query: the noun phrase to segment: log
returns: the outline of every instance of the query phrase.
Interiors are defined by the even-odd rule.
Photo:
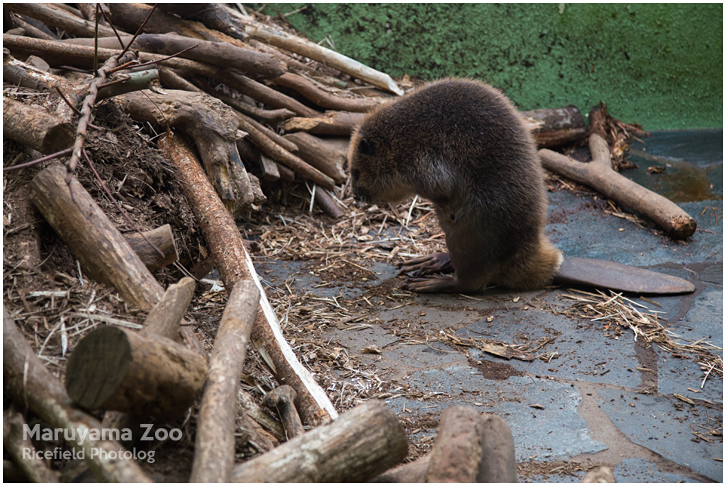
[[[3,6],[10,10],[39,20],[49,26],[57,27],[67,32],[76,36],[87,37],[92,37],[96,31],[95,27],[95,23],[79,18],[64,11],[41,3],[8,3]],[[107,26],[99,25],[98,30],[99,37],[115,37],[114,30]]]
[[[580,111],[573,104],[563,108],[549,109],[544,109],[521,112],[522,117],[524,118],[525,124],[532,132],[539,148],[549,148],[580,140],[586,136],[587,132],[587,128],[585,120]]]
[[[441,421],[437,430],[434,448],[431,452],[410,463],[404,464],[388,471],[375,479],[376,483],[416,483],[425,482],[430,470],[432,481],[444,481],[448,475],[451,480],[485,483],[517,483],[515,450],[511,431],[504,420],[493,414],[479,414],[473,409],[465,407],[451,407],[469,410],[463,414],[459,411],[454,415],[448,409],[442,414]],[[469,453],[480,450],[480,460],[473,473]],[[479,431],[480,436],[476,442],[466,425]],[[432,458],[436,458],[436,463],[432,465]]]
[[[77,180],[73,178],[69,186],[65,183],[66,169],[60,165],[53,165],[39,173],[30,183],[30,196],[34,205],[66,243],[89,276],[95,280],[116,289],[123,300],[143,310],[148,310],[162,297],[163,289],[120,233]]]
[[[425,476],[425,482],[432,483],[456,482],[461,483],[470,483],[476,481],[479,471],[479,466],[482,456],[482,448],[481,439],[484,435],[483,424],[477,411],[470,407],[453,406],[446,409],[441,415],[434,444],[430,454],[429,464]]]
[[[192,403],[203,385],[207,370],[206,360],[197,353],[170,339],[159,336],[143,335],[130,330],[105,325],[93,330],[81,339],[73,350],[67,363],[65,384],[67,393],[75,403],[87,410],[113,410],[142,416],[146,415],[172,420],[184,414]]]
[[[314,117],[320,115],[319,112],[311,108],[288,96],[254,80],[248,78],[240,73],[229,71],[221,75],[218,79],[232,88],[268,106],[279,109],[287,109],[300,116],[307,117]]]
[[[326,109],[353,112],[369,112],[384,102],[382,99],[366,98],[347,98],[335,95],[322,89],[312,81],[302,76],[292,73],[284,73],[272,81],[276,84],[293,89],[314,103]]]
[[[60,481],[60,476],[59,472],[51,469],[41,457],[27,434],[23,434],[23,427],[28,427],[22,415],[15,407],[13,406],[3,410],[3,448],[18,466],[27,480],[39,483],[56,483]]]
[[[539,154],[544,168],[599,191],[605,196],[651,220],[676,240],[686,239],[694,233],[697,225],[694,219],[676,204],[664,197],[626,178],[612,169],[610,149],[602,134],[595,132],[590,135],[589,142],[592,159],[590,163],[577,162],[569,157],[547,149],[540,149]],[[599,115],[596,108],[590,116],[591,126],[595,126]]]
[[[75,91],[79,89],[74,86],[64,78],[44,71],[34,66],[16,59],[9,55],[4,55],[3,60],[3,81],[18,86],[39,90],[51,90],[55,88],[59,89],[67,96],[74,97]]]
[[[211,188],[188,146],[179,136],[160,139],[159,146],[175,168],[184,194],[193,210],[226,288],[231,290],[237,281],[253,278],[260,292],[260,303],[262,310],[258,312],[252,333],[253,345],[270,359],[268,363],[279,380],[293,386],[298,394],[296,403],[303,419],[309,424],[316,424],[324,420],[337,417],[334,407],[324,392],[314,380],[307,369],[303,367],[282,335],[277,319],[260,284],[235,223]]]
[[[337,111],[326,111],[323,115],[314,117],[297,117],[291,118],[285,121],[282,126],[285,132],[293,132],[304,131],[312,134],[329,135],[340,135],[349,136],[365,117],[365,113],[357,113]]]
[[[259,158],[262,175],[263,180],[270,181],[275,181],[280,179],[281,175],[277,165],[274,160],[269,158],[263,154],[260,154]]]
[[[403,95],[403,91],[388,75],[367,66],[348,57],[304,39],[276,29],[268,25],[259,23],[228,8],[228,12],[233,12],[243,27],[246,34],[274,45],[315,60],[344,72],[352,76],[399,95]]]
[[[267,78],[275,78],[281,76],[284,72],[283,66],[272,56],[251,49],[243,48],[226,42],[214,42],[171,34],[147,34],[138,35],[132,44],[132,48],[149,53],[169,55],[173,55],[186,49],[193,48],[182,53],[180,57],[229,69],[235,69],[252,76]],[[118,48],[118,39],[107,38],[98,40],[98,46],[107,49],[113,49]],[[95,39],[91,37],[70,39],[63,41],[67,43],[91,46],[94,45]],[[125,46],[132,40],[132,36],[121,36]]]
[[[155,123],[163,127],[173,126],[183,131],[194,139],[209,177],[213,182],[218,193],[222,199],[235,215],[240,216],[252,205],[258,205],[264,202],[255,192],[236,148],[238,121],[236,113],[220,101],[204,93],[194,93],[185,91],[169,90],[166,94],[146,93],[131,93],[124,96],[123,109],[135,120]]]
[[[259,303],[259,291],[252,280],[241,280],[234,285],[221,320],[210,358],[208,376],[199,414],[195,445],[195,453],[190,482],[228,482],[234,465],[235,437],[235,419],[237,391],[253,324]]]
[[[262,145],[259,141],[259,139],[262,135],[289,152],[294,152],[298,151],[297,145],[280,135],[254,120],[241,113],[238,113],[239,127],[241,130],[246,131],[251,127],[253,127],[252,133],[248,132],[250,139],[258,146]]]
[[[291,440],[269,452],[236,466],[232,478],[233,482],[362,482],[367,481],[406,458],[408,447],[405,432],[393,412],[383,402],[369,401],[346,412],[333,422],[316,428]]]
[[[216,97],[226,104],[243,114],[258,120],[274,124],[278,122],[295,116],[296,113],[285,108],[270,110],[261,109],[216,91],[208,90],[204,90],[209,94]]]
[[[115,441],[107,440],[100,434],[102,425],[96,418],[74,407],[59,380],[50,373],[42,364],[18,329],[7,311],[3,307],[3,373],[5,390],[9,391],[16,402],[24,404],[54,429],[65,429],[65,436],[74,449],[84,452],[84,460],[98,480],[108,482],[152,482],[138,464],[129,458],[130,454]],[[87,433],[91,430],[99,431],[99,437]]]
[[[343,183],[347,180],[347,175],[345,171],[345,166],[347,161],[347,157],[346,153],[322,139],[304,132],[296,132],[284,136],[284,138],[294,143],[298,148],[300,158],[330,177],[338,184]]]
[[[70,124],[58,119],[42,109],[28,105],[4,96],[3,103],[3,133],[5,137],[38,151],[45,155],[57,152],[72,146],[75,139],[74,133]]]
[[[178,260],[178,253],[170,225],[167,224],[155,229],[143,232],[143,236],[138,233],[127,233],[123,235],[126,240],[134,251],[151,272],[157,269],[171,264]],[[162,254],[160,255],[157,249],[161,250]]]
[[[147,335],[155,335],[178,341],[180,337],[179,334],[179,326],[193,297],[194,292],[196,285],[193,279],[188,277],[184,277],[178,283],[170,285],[165,292],[161,299],[151,310],[145,319],[141,333]]]

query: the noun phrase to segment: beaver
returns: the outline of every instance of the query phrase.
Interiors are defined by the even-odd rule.
[[[416,194],[432,202],[446,238],[448,253],[439,253],[399,263],[400,273],[415,277],[401,287],[418,292],[435,293],[439,292],[468,293],[484,290],[488,283],[523,290],[540,288],[550,283],[564,258],[543,233],[546,220],[547,203],[543,173],[533,138],[514,106],[502,93],[487,84],[476,80],[447,78],[429,83],[390,103],[379,107],[367,115],[352,136],[348,155],[353,193],[358,199],[368,202],[397,202]],[[454,274],[431,278],[416,278],[439,272]]]

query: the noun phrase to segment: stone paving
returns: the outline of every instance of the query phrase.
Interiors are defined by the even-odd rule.
[[[471,299],[448,295],[413,296],[408,306],[392,309],[371,298],[379,323],[411,322],[435,332],[441,328],[453,329],[458,336],[496,339],[511,343],[532,342],[544,337],[555,338],[544,350],[560,354],[551,362],[506,360],[472,349],[455,349],[440,342],[408,345],[379,324],[359,331],[331,330],[329,337],[375,368],[379,374],[426,393],[444,393],[447,399],[419,401],[401,396],[385,400],[398,415],[438,414],[450,405],[467,405],[505,418],[513,433],[518,464],[538,466],[520,480],[536,482],[580,482],[585,472],[564,473],[563,464],[577,463],[585,469],[598,464],[610,464],[618,482],[723,482],[723,436],[706,434],[710,429],[722,431],[723,381],[719,378],[707,380],[701,390],[703,372],[691,358],[678,359],[652,345],[635,342],[630,332],[615,339],[595,323],[551,311],[565,310],[573,304],[561,298],[567,289],[552,289],[536,292],[510,292],[494,290]],[[551,222],[546,229],[552,240],[566,255],[611,260],[685,278],[697,285],[694,294],[648,298],[658,303],[668,327],[688,340],[704,338],[721,348],[723,343],[723,205],[722,130],[655,132],[645,143],[633,145],[631,160],[641,168],[624,174],[674,200],[698,221],[699,230],[684,244],[592,207],[593,194],[562,191],[549,194]],[[364,290],[342,286],[311,290],[316,278],[298,278],[293,286],[326,295],[356,296]],[[395,277],[393,266],[380,264],[371,265],[379,284]],[[266,262],[268,280],[284,279],[289,268]],[[383,354],[361,354],[362,347],[377,344]],[[663,174],[646,174],[647,168],[656,165],[668,166]],[[674,393],[693,399],[695,406],[678,401]],[[695,441],[694,431],[699,431],[711,441]],[[418,437],[433,436],[434,429],[423,429]]]

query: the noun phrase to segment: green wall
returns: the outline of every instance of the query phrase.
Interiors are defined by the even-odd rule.
[[[444,76],[467,76],[482,79],[502,89],[523,110],[574,105],[586,113],[600,101],[605,102],[613,116],[627,122],[641,123],[647,130],[721,127],[723,119],[723,4],[337,4],[309,4],[305,10],[287,17],[291,24],[317,42],[329,35],[340,52],[396,77],[406,74],[429,80]],[[269,4],[263,12],[271,15],[296,10],[306,4]]]

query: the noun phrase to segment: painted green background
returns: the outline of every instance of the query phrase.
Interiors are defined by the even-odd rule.
[[[309,4],[305,11],[288,16],[289,22],[317,42],[330,35],[338,51],[395,77],[407,74],[428,80],[444,76],[468,76],[484,80],[502,89],[523,110],[558,107],[574,103],[585,114],[600,101],[606,103],[612,115],[626,122],[640,122],[647,130],[721,127],[723,120],[723,4]],[[269,4],[263,12],[271,15],[296,10],[306,4]]]

